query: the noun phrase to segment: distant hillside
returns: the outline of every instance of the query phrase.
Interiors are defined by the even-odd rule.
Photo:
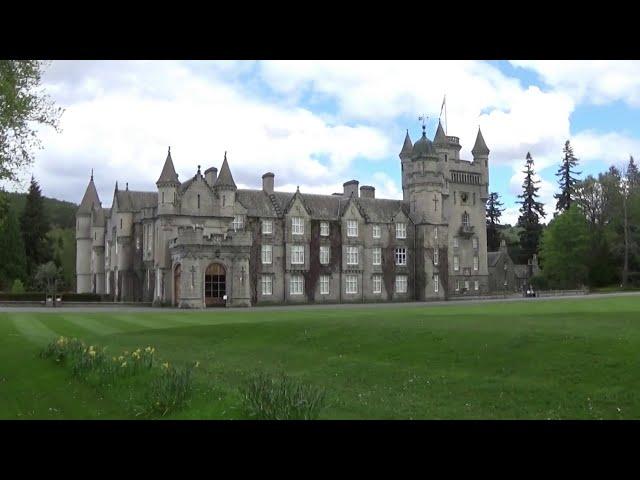
[[[68,228],[75,229],[75,215],[78,205],[71,202],[63,201],[51,198],[44,197],[44,207],[48,218],[51,223],[50,228]],[[11,204],[16,210],[17,215],[20,216],[25,206],[27,193],[3,192]]]

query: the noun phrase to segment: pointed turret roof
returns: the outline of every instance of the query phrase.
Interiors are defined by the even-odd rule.
[[[163,169],[159,178],[156,183],[157,185],[163,183],[179,183],[178,176],[176,173],[171,156],[170,147],[169,148],[168,153]]]
[[[95,205],[95,207],[99,207],[101,204],[93,179],[93,171],[91,177],[91,178],[79,207],[77,213],[78,214],[90,214]]]
[[[401,158],[405,156],[410,156],[412,151],[413,145],[411,140],[407,129],[406,135],[405,138],[402,149],[399,155]]]
[[[480,128],[479,127],[477,136],[472,152],[473,156],[480,155],[488,155],[490,151],[487,146],[482,135]]]
[[[412,151],[412,158],[416,159],[415,158],[431,156],[435,154],[433,147],[432,142],[427,138],[425,128],[423,125],[423,131],[422,136],[414,145]]]
[[[223,163],[221,167],[220,172],[216,181],[215,187],[231,187],[237,190],[237,187],[235,183],[230,170],[225,152]]]
[[[434,138],[434,139],[433,143],[437,143],[442,144],[447,142],[447,139],[444,130],[440,121],[439,119],[438,127]]]

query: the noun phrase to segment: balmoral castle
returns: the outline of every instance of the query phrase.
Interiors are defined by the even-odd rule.
[[[360,186],[357,180],[346,181],[343,192],[324,195],[277,191],[274,173],[264,173],[260,190],[237,189],[226,154],[219,171],[213,166],[181,183],[176,173],[170,150],[156,184],[157,191],[145,192],[119,188],[116,182],[111,208],[102,208],[92,176],[77,213],[77,291],[111,295],[115,301],[140,302],[193,308],[271,304],[351,302],[377,302],[443,299],[487,293],[489,286],[485,218],[485,204],[488,194],[488,150],[480,130],[472,150],[473,161],[461,160],[459,138],[446,135],[440,123],[433,141],[426,137],[424,125],[421,138],[413,145],[408,132],[400,152],[403,200],[376,199],[374,186]]]

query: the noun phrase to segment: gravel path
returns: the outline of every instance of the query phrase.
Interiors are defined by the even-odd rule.
[[[613,293],[578,295],[555,296],[536,298],[515,297],[496,299],[458,300],[421,302],[369,303],[335,304],[292,305],[282,306],[265,306],[244,308],[212,309],[206,311],[211,312],[222,311],[239,313],[251,311],[285,311],[295,309],[303,310],[308,309],[314,310],[329,309],[363,309],[374,308],[378,309],[393,308],[415,308],[419,307],[428,308],[433,306],[462,305],[466,304],[473,305],[484,303],[509,302],[530,302],[551,301],[565,299],[571,299],[575,300],[627,296],[640,296],[640,292],[617,292]],[[50,307],[30,305],[22,306],[0,306],[0,313],[11,312],[29,312],[54,313],[75,312],[80,313],[103,312],[149,312],[172,311],[196,312],[204,310],[190,309],[139,307],[128,305],[106,304],[102,306],[64,306],[54,308]]]

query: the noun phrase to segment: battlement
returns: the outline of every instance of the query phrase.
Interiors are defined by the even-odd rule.
[[[252,236],[251,232],[244,231],[228,232],[221,234],[213,234],[205,235],[203,226],[187,226],[178,228],[178,237],[174,238],[169,241],[169,248],[184,245],[217,246],[226,246],[252,244]]]

